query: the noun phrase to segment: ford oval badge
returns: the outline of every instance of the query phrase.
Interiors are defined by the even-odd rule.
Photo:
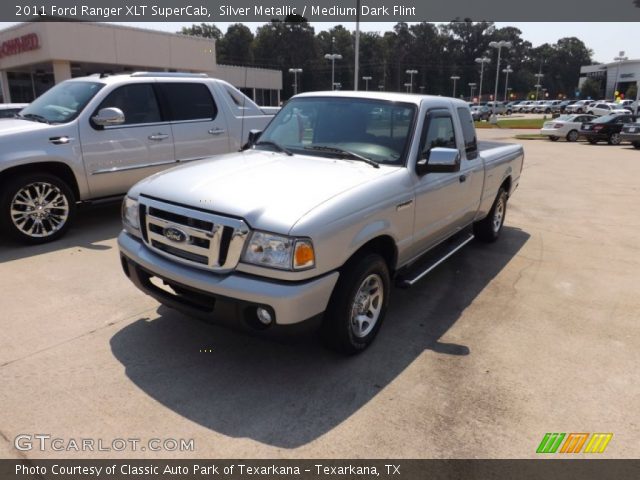
[[[167,227],[163,229],[163,235],[168,239],[174,242],[181,243],[187,241],[188,235],[179,229],[174,227]]]

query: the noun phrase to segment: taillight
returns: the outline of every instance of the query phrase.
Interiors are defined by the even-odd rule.
[[[558,124],[554,124],[553,127],[553,128],[557,129],[562,128],[563,124],[562,124],[556,123]]]

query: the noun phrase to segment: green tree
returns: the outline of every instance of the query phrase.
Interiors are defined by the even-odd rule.
[[[580,94],[581,98],[591,98],[598,99],[601,95],[601,84],[599,81],[592,78],[587,78],[583,83],[580,89]]]
[[[222,36],[222,32],[213,24],[202,23],[199,25],[194,24],[190,27],[183,27],[179,33],[186,35],[197,36],[207,38],[212,38],[219,41]]]
[[[254,37],[251,31],[246,25],[240,24],[234,24],[229,26],[224,36],[220,41],[218,49],[218,61],[221,63],[240,64],[244,65],[254,63],[252,45]]]

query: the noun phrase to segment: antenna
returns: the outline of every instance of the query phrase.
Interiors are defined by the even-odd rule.
[[[241,121],[241,126],[240,147],[239,151],[243,151],[245,144],[243,144],[244,140],[244,122],[246,110],[245,110],[247,94],[243,92],[243,96],[243,103],[241,109],[242,116]],[[244,87],[243,87],[246,91],[247,87],[247,82],[248,68],[245,64]]]

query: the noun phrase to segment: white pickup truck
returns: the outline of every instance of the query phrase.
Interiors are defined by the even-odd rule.
[[[40,243],[53,240],[63,235],[72,222],[77,202],[93,202],[121,196],[134,184],[143,178],[177,164],[239,150],[246,142],[250,129],[263,129],[273,117],[274,109],[263,110],[233,86],[221,80],[210,78],[203,74],[159,73],[138,72],[131,74],[104,76],[97,75],[69,80],[56,85],[23,109],[17,117],[0,121],[0,226],[15,238],[27,243]]]
[[[484,241],[496,241],[503,225],[508,199],[518,185],[523,164],[523,150],[520,145],[478,142],[468,104],[452,98],[388,93],[384,92],[306,92],[291,99],[262,133],[252,132],[250,149],[160,173],[141,181],[130,190],[123,203],[124,230],[118,240],[124,272],[137,287],[166,305],[195,316],[235,318],[238,324],[257,329],[294,325],[323,313],[322,333],[329,346],[346,353],[360,352],[370,344],[381,326],[389,300],[392,279],[402,286],[410,286],[475,237]]]

